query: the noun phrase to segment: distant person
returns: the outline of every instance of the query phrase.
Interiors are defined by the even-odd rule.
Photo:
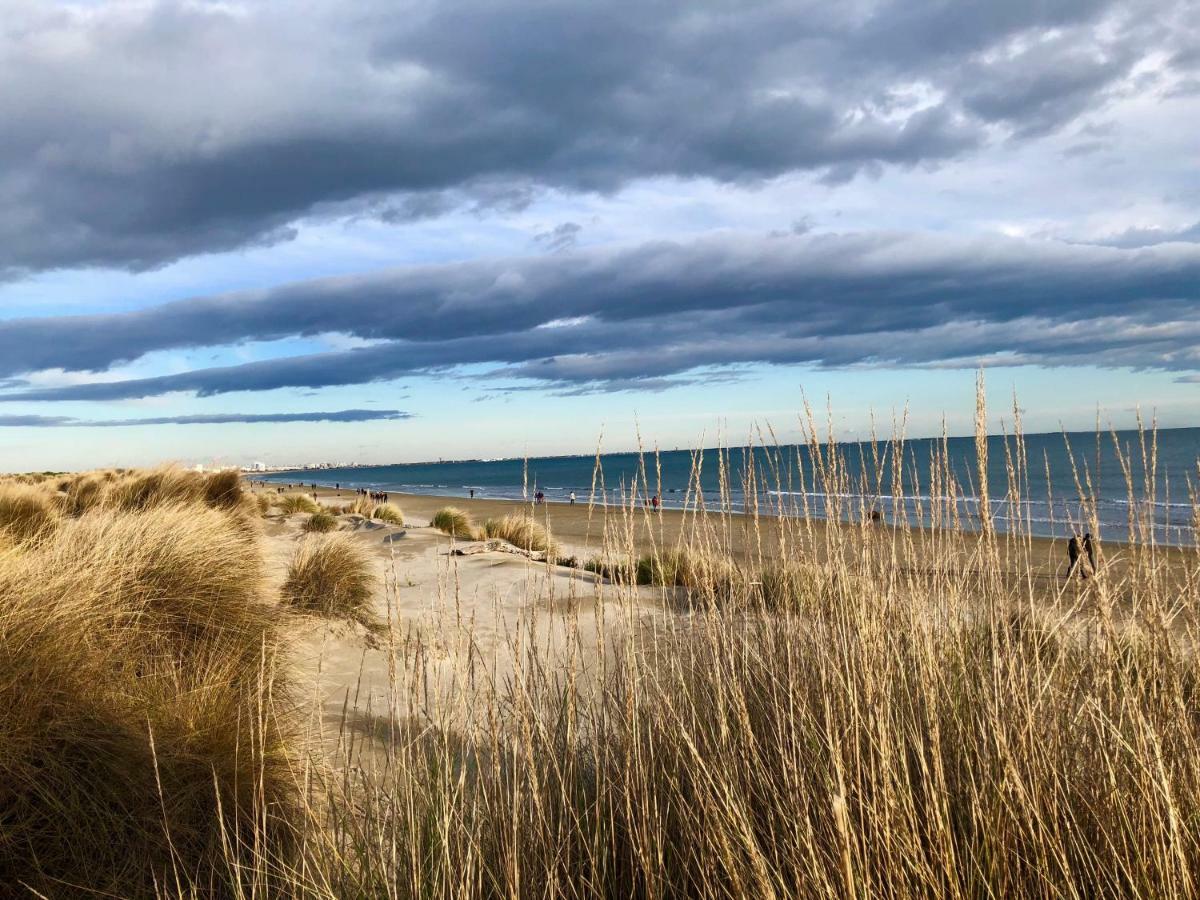
[[[1090,532],[1084,534],[1082,545],[1087,557],[1091,573],[1094,575],[1098,572],[1096,549]]]
[[[535,505],[540,505],[544,503],[544,493],[540,490],[535,493]]]
[[[474,499],[475,495],[475,489],[470,487],[469,491],[469,495],[471,499]]]
[[[1078,571],[1081,577],[1086,580],[1088,574],[1080,566],[1081,546],[1080,539],[1076,536],[1072,536],[1069,541],[1067,549],[1068,551],[1069,564],[1067,574],[1068,580]]]
[[[570,505],[575,505],[576,501],[576,493],[572,490],[569,495],[569,501]]]
[[[657,493],[651,497],[651,505],[653,509],[657,511],[659,509],[660,503],[659,495]]]
[[[869,515],[869,520],[872,525],[877,525],[882,523],[882,515],[880,511],[876,510],[872,510]]]

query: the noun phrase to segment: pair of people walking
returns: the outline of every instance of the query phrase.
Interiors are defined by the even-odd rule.
[[[1088,532],[1083,535],[1082,540],[1074,534],[1070,539],[1067,547],[1069,563],[1067,574],[1068,580],[1078,573],[1083,580],[1087,579],[1090,574],[1094,576],[1097,572],[1097,558],[1095,544],[1091,534]],[[1083,561],[1086,556],[1086,565]]]

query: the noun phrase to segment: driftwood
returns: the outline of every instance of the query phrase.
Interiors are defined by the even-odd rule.
[[[535,561],[543,562],[547,559],[545,551],[526,550],[499,539],[488,539],[488,540],[457,546],[452,551],[453,555],[460,556],[475,555],[490,552],[500,552],[523,556]]]

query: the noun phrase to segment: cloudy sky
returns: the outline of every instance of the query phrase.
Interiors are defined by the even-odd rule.
[[[985,366],[995,405],[1011,407],[1015,389],[1029,430],[1091,427],[1097,414],[1125,426],[1139,404],[1166,425],[1200,425],[1200,9],[1197,0],[820,0],[605,0],[278,0],[0,1],[0,468],[21,470],[160,461],[379,461],[575,452],[632,446],[635,433],[662,447],[693,445],[769,422],[789,437],[804,395],[823,408],[828,395],[846,437],[911,406],[910,434],[969,429],[974,369]]]

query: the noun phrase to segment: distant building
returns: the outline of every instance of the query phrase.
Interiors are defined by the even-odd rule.
[[[262,472],[266,471],[266,466],[264,462],[258,461],[254,461],[249,469],[254,472]]]

